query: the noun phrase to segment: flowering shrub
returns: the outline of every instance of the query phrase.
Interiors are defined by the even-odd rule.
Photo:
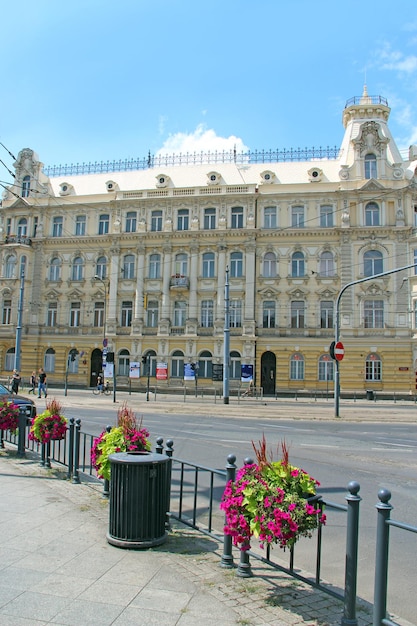
[[[67,427],[67,419],[61,414],[62,410],[62,405],[56,400],[54,399],[47,403],[46,410],[32,419],[29,435],[29,439],[34,440],[40,443],[47,443],[52,440],[59,440],[65,438]]]
[[[19,407],[11,402],[5,401],[0,403],[0,430],[10,430],[11,434],[15,434],[18,428],[19,416]]]
[[[91,460],[99,478],[110,479],[111,465],[108,456],[116,452],[137,451],[148,451],[152,448],[149,439],[149,432],[144,428],[137,424],[136,416],[131,409],[130,410],[125,403],[118,411],[118,426],[112,428],[109,432],[103,431],[99,437],[94,440],[91,452]]]
[[[300,536],[311,537],[312,531],[325,522],[326,518],[321,509],[308,502],[308,498],[316,495],[316,487],[320,484],[302,469],[291,465],[288,461],[288,451],[285,442],[281,444],[282,450],[282,459],[277,462],[267,459],[265,437],[263,439],[258,450],[253,444],[258,463],[246,465],[237,472],[235,481],[230,481],[226,486],[220,507],[225,513],[225,532],[233,537],[233,544],[244,550],[250,550],[250,540],[252,536],[259,538],[261,547],[270,544],[278,544],[281,548],[292,547]]]

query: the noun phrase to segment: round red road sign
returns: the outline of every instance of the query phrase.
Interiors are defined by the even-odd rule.
[[[335,359],[339,361],[340,361],[343,359],[344,355],[344,346],[342,342],[338,341],[335,345],[334,347],[334,351]]]

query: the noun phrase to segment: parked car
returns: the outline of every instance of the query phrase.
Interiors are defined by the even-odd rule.
[[[36,416],[36,406],[34,402],[30,399],[20,395],[13,394],[2,384],[0,384],[0,401],[3,402],[5,401],[12,402],[20,407],[25,407],[26,414],[28,418],[32,418]]]

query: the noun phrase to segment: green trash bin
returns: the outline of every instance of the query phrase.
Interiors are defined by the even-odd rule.
[[[107,539],[110,544],[123,548],[138,549],[153,547],[162,544],[166,539],[166,516],[169,506],[171,458],[163,454],[144,452],[128,452],[116,453],[109,456],[111,467],[110,492],[109,503],[109,529],[107,535]]]
[[[372,390],[366,390],[366,399],[369,400],[374,400],[374,391]]]

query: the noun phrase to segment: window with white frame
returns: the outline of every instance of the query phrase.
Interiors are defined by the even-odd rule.
[[[15,278],[16,276],[16,269],[17,259],[15,255],[11,254],[10,254],[6,257],[5,268],[5,278]]]
[[[305,274],[305,261],[304,254],[299,251],[293,253],[291,259],[291,277],[303,277]]]
[[[57,302],[49,302],[48,305],[47,310],[47,314],[46,325],[49,327],[53,327],[57,326],[58,321],[57,319],[57,315],[58,311]]]
[[[274,252],[268,252],[264,255],[263,262],[263,269],[262,273],[263,277],[268,278],[276,277],[277,273],[277,263],[276,256]]]
[[[184,353],[180,350],[175,350],[171,357],[171,378],[184,378]]]
[[[376,202],[369,202],[365,207],[365,225],[373,227],[374,226],[379,226],[381,222],[380,217],[380,208]]]
[[[215,275],[215,256],[213,252],[208,252],[203,254],[202,258],[202,262],[203,278],[213,278]]]
[[[377,178],[377,162],[376,155],[371,153],[366,155],[365,156],[364,162],[365,168],[365,179]]]
[[[334,379],[334,364],[329,354],[324,354],[319,357],[318,366],[318,380],[322,382],[333,381]]]
[[[122,301],[121,308],[121,321],[120,325],[123,327],[130,327],[132,323],[133,307],[132,301]]]
[[[72,270],[72,280],[75,281],[79,281],[83,280],[84,268],[84,261],[82,257],[77,257],[73,259]]]
[[[131,211],[126,213],[126,219],[125,232],[128,233],[132,233],[136,232],[137,224],[137,215],[136,211]]]
[[[305,301],[291,301],[291,328],[300,329],[305,327]]]
[[[240,252],[233,252],[230,257],[230,278],[238,278],[243,276],[243,254]]]
[[[198,378],[212,378],[212,356],[211,351],[205,350],[201,352],[198,358],[198,366],[199,364],[198,373]]]
[[[30,187],[30,177],[31,176],[27,175],[23,177],[22,182],[21,196],[24,198],[29,197]]]
[[[8,349],[5,355],[5,370],[10,371],[14,370],[15,356],[15,348],[12,348]]]
[[[335,276],[335,269],[334,258],[333,253],[329,251],[321,252],[319,266],[319,272],[320,276],[325,277]]]
[[[304,226],[305,219],[304,214],[305,216],[305,210],[304,206],[298,205],[291,207],[291,226],[294,228],[303,228]]]
[[[273,229],[277,228],[277,207],[275,206],[264,207],[264,228],[267,229]]]
[[[230,324],[230,328],[240,328],[242,325],[242,301],[234,299],[230,301],[229,318]]]
[[[378,382],[382,380],[382,363],[381,359],[377,353],[371,353],[366,356],[365,362],[365,380],[368,381],[378,381]]]
[[[52,225],[52,237],[62,237],[63,235],[63,217],[61,216],[57,216],[53,218]]]
[[[178,209],[177,222],[177,230],[180,231],[184,231],[189,230],[189,210],[187,209],[180,209],[179,211]]]
[[[102,327],[104,328],[105,318],[104,320],[104,315],[105,305],[104,301],[100,301],[102,302],[95,302],[94,307],[94,313],[93,326],[97,328]]]
[[[86,216],[84,215],[78,215],[76,216],[75,229],[75,235],[78,236],[84,236],[86,233]]]
[[[304,358],[302,354],[298,353],[291,354],[290,365],[290,380],[304,380]]]
[[[122,349],[118,355],[118,375],[128,377],[130,370],[130,352],[126,349]]]
[[[209,328],[213,327],[214,321],[214,304],[213,300],[202,300],[201,305],[201,326],[205,328]]]
[[[22,218],[18,220],[17,231],[17,236],[20,237],[26,237],[27,235],[27,220],[26,218]]]
[[[149,260],[149,278],[152,279],[157,279],[161,278],[161,255],[157,253],[154,253],[150,255]]]
[[[60,280],[61,276],[61,261],[59,258],[55,257],[55,258],[51,259],[49,267],[49,280],[55,282]]]
[[[276,303],[273,301],[263,301],[263,328],[275,328],[276,308]]]
[[[333,220],[334,210],[331,205],[320,205],[320,227],[325,228],[329,228],[334,226],[334,218]]]
[[[160,210],[153,210],[151,214],[151,231],[156,232],[162,231],[162,211]]]
[[[364,328],[373,328],[375,329],[384,327],[384,304],[383,300],[364,300]]]
[[[174,327],[185,327],[186,319],[186,301],[175,301],[174,306]]]
[[[70,307],[70,316],[69,323],[70,327],[79,327],[81,323],[81,303],[79,302],[71,302]]]
[[[216,228],[216,209],[214,208],[208,208],[204,210],[204,229],[207,230],[215,230]]]
[[[320,328],[326,329],[330,329],[334,327],[334,305],[333,301],[320,301]]]
[[[96,262],[96,270],[95,275],[101,279],[104,280],[107,276],[107,260],[105,256],[99,256]]]
[[[55,370],[55,358],[56,354],[54,349],[52,348],[48,348],[45,353],[44,356],[44,369],[46,373],[53,373]],[[71,364],[68,370],[72,373],[77,373],[72,371],[71,370]]]
[[[364,253],[364,276],[369,277],[383,272],[383,256],[381,252],[376,250],[369,250]]]
[[[11,299],[4,299],[3,301],[2,316],[2,324],[6,325],[10,325],[11,323],[11,319],[12,303]]]
[[[98,234],[100,235],[104,235],[109,233],[109,228],[110,218],[109,214],[101,214],[100,216],[99,214],[98,230]]]
[[[180,253],[175,256],[175,273],[181,276],[187,276],[188,274],[188,258],[187,254],[183,253]]]
[[[147,326],[155,329],[158,325],[159,313],[159,304],[157,300],[149,300],[147,304]]]
[[[238,229],[243,228],[243,207],[233,207],[231,210],[231,228],[234,229]]]
[[[241,380],[241,354],[237,351],[230,351],[230,366],[229,373],[230,379]]]
[[[125,280],[132,279],[134,278],[135,274],[135,259],[134,255],[130,254],[124,256],[123,260],[122,275]]]

